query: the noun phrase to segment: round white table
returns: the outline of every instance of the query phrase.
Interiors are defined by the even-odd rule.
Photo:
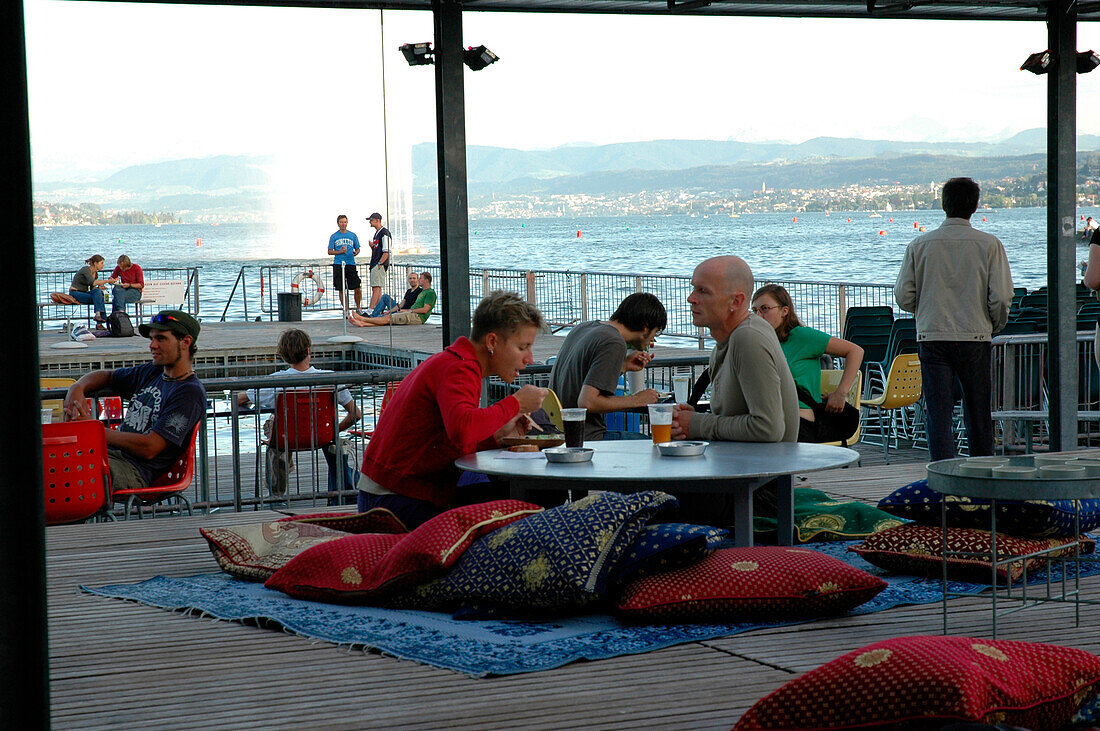
[[[856,462],[860,456],[854,450],[817,444],[777,443],[711,442],[704,455],[693,457],[663,457],[650,441],[629,440],[585,443],[595,450],[592,461],[583,463],[551,463],[542,458],[505,457],[503,450],[488,450],[464,456],[455,462],[460,469],[481,473],[508,482],[511,497],[522,499],[533,490],[595,489],[628,492],[659,490],[675,495],[696,494],[729,495],[733,500],[733,525],[735,543],[740,546],[752,546],[753,492],[768,484],[775,484],[778,504],[778,534],[781,545],[790,545],[793,538],[793,510],[792,475],[842,467]]]

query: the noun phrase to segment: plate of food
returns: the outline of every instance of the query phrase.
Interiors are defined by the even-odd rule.
[[[500,446],[504,448],[509,448],[517,446],[533,446],[540,450],[551,447],[555,447],[563,445],[565,441],[564,435],[551,433],[543,434],[534,433],[521,437],[505,437],[500,440]]]

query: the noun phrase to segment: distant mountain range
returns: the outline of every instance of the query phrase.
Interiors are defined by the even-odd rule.
[[[756,189],[765,181],[769,188],[819,188],[881,182],[927,182],[962,173],[985,179],[1045,173],[1046,130],[1033,128],[998,142],[908,142],[820,137],[799,144],[696,140],[662,140],[587,146],[575,145],[543,150],[523,150],[473,145],[466,150],[470,196],[522,193],[608,193],[666,189]],[[273,158],[269,156],[219,156],[130,166],[94,182],[35,183],[35,200],[71,203],[94,203],[106,209],[171,211],[184,221],[221,220],[261,221],[273,218]],[[432,209],[437,179],[435,143],[416,144],[412,150],[413,183],[420,210]],[[1100,136],[1080,135],[1079,151],[1100,150]]]

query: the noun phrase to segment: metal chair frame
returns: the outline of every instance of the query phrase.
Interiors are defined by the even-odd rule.
[[[167,500],[174,499],[185,506],[189,515],[194,515],[190,501],[183,493],[190,485],[194,476],[195,448],[201,422],[193,428],[187,445],[174,465],[165,473],[156,479],[147,487],[118,490],[113,493],[112,498],[114,502],[121,502],[120,497],[125,499],[124,521],[128,519],[131,512],[136,507],[139,520],[143,518],[143,507],[152,507],[152,518],[156,517],[156,505]]]
[[[877,411],[879,434],[882,436],[885,462],[889,464],[889,451],[890,439],[893,438],[897,448],[897,435],[895,427],[895,417],[903,408],[913,405],[921,398],[922,390],[920,361],[916,354],[900,354],[892,361],[882,394],[863,401],[862,406]],[[888,425],[883,423],[883,414],[887,411],[891,412]]]

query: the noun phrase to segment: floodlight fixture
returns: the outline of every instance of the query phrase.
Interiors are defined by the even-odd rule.
[[[1086,51],[1077,52],[1076,63],[1076,73],[1080,74],[1089,73],[1100,65],[1100,55],[1091,50]]]
[[[1021,66],[1019,70],[1025,70],[1038,75],[1048,73],[1053,65],[1054,57],[1049,50],[1034,53],[1029,56]]]
[[[410,66],[425,65],[429,65],[434,63],[434,52],[429,42],[424,42],[420,43],[409,43],[402,45],[399,49]]]
[[[464,63],[473,71],[478,71],[495,62],[500,58],[497,55],[490,51],[483,45],[480,45],[475,47],[468,47],[464,52]]]

